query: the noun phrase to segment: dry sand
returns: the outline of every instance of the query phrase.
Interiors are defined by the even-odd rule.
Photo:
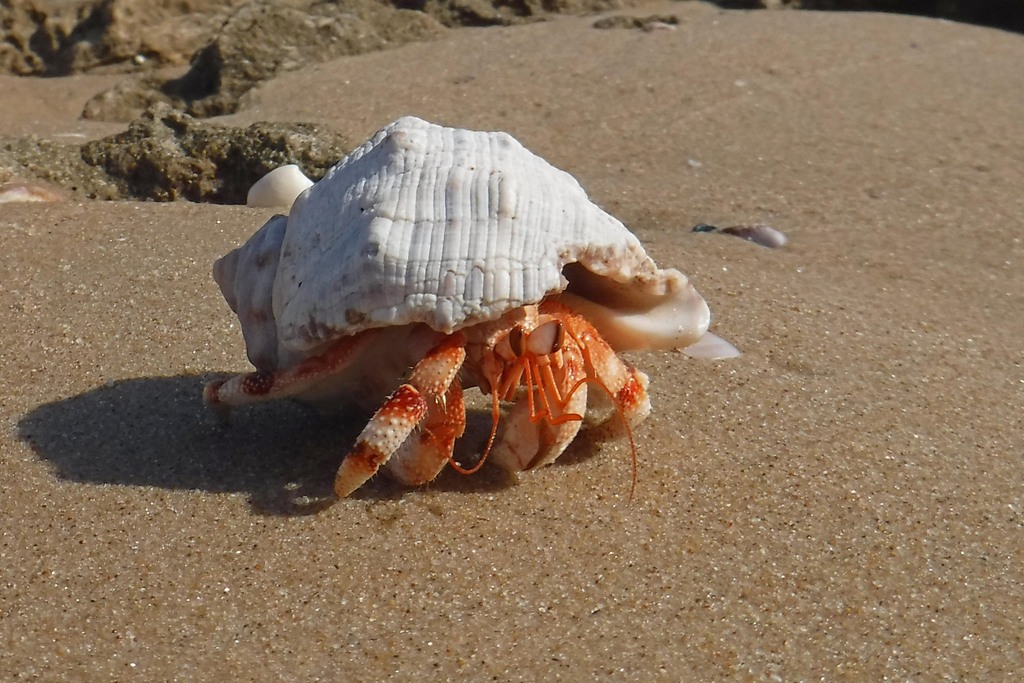
[[[402,113],[469,127],[504,129],[581,179],[594,198],[633,227],[660,261],[690,273],[715,313],[715,330],[745,350],[738,360],[711,365],[671,352],[632,356],[652,377],[653,416],[638,432],[641,479],[629,505],[629,450],[621,445],[575,446],[559,464],[510,481],[490,469],[471,479],[447,473],[429,487],[410,491],[376,480],[351,500],[305,509],[302,495],[323,495],[360,423],[325,424],[292,404],[241,411],[230,430],[216,428],[199,399],[204,378],[246,368],[240,335],[209,274],[210,262],[259,227],[268,213],[239,207],[82,203],[0,207],[2,331],[0,474],[7,490],[0,544],[0,678],[91,680],[545,679],[686,680],[1005,680],[1024,669],[1024,43],[1024,36],[919,18],[811,13],[730,13],[687,2],[642,10],[679,16],[678,31],[593,30],[590,19],[564,19],[516,28],[457,31],[443,40],[309,67],[263,86],[235,123],[264,118],[323,121],[358,140]],[[729,237],[688,232],[699,223],[769,222],[789,233],[792,245],[776,252]],[[43,104],[53,82],[24,81]]]

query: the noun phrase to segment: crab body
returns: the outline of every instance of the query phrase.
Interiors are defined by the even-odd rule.
[[[451,460],[452,446],[466,426],[462,390],[475,386],[492,397],[496,428],[500,402],[512,402],[500,437],[494,429],[485,451],[508,469],[525,469],[553,461],[575,437],[586,412],[588,393],[608,396],[616,409],[603,430],[609,435],[626,434],[650,412],[646,376],[618,357],[615,351],[644,348],[683,348],[705,335],[710,317],[705,302],[680,271],[657,268],[633,233],[590,201],[575,179],[532,154],[507,134],[444,128],[408,116],[383,129],[295,199],[289,216],[275,216],[245,243],[216,262],[213,276],[239,319],[254,372],[209,384],[203,397],[215,409],[290,396],[327,408],[377,410],[339,470],[335,491],[347,496],[383,466],[402,481],[416,484],[432,479]]]

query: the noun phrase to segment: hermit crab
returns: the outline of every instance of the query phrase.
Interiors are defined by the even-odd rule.
[[[617,356],[618,350],[697,347],[699,355],[728,356],[736,350],[707,332],[710,316],[707,305],[681,271],[658,268],[624,224],[594,205],[575,179],[528,151],[508,134],[446,128],[407,116],[382,129],[296,198],[288,216],[274,216],[246,242],[214,263],[214,277],[232,310],[238,315],[253,372],[210,382],[203,391],[206,404],[222,414],[231,407],[289,396],[328,410],[377,410],[341,464],[333,487],[339,497],[347,496],[382,468],[407,485],[432,481],[448,462],[461,472],[474,472],[488,456],[509,470],[524,470],[553,462],[577,435],[591,397],[610,399],[615,411],[595,428],[600,436],[627,436],[650,412],[647,375]],[[453,446],[467,424],[462,390],[475,387],[492,398],[493,428],[477,464],[469,469],[453,460]],[[501,418],[501,402],[512,404]]]

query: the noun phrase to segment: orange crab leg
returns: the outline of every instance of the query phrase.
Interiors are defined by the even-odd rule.
[[[566,403],[559,390],[550,362],[542,364],[538,362],[538,380],[554,394],[556,401],[560,407],[564,408]]]
[[[496,393],[504,400],[512,400],[515,389],[519,386],[526,366],[524,361],[518,360],[513,368],[514,372],[509,376]]]
[[[395,478],[406,485],[419,485],[433,480],[450,460],[455,442],[464,433],[466,422],[466,413],[461,384],[455,379],[442,399],[430,403],[419,428],[411,434],[387,463],[387,470]]]
[[[536,423],[543,419],[545,415],[549,414],[542,388],[534,384],[535,367],[528,359],[526,362],[526,377],[528,405],[531,422]],[[540,394],[540,401],[545,407],[544,413],[537,413],[537,401],[535,398],[535,390]]]
[[[587,378],[578,381],[564,398],[558,387],[558,382],[554,376],[550,363],[535,362],[532,366],[533,371],[544,410],[536,414],[531,413],[531,421],[537,423],[543,419],[554,425],[563,424],[570,421],[582,420],[583,416],[576,413],[568,413],[564,412],[572,396],[580,385],[586,382]],[[553,401],[558,410],[559,415],[555,415],[551,408],[552,402],[548,396],[548,392],[554,394]]]
[[[427,413],[427,402],[419,390],[410,384],[404,384],[395,391],[374,415],[358,437],[355,448],[345,457],[335,479],[334,489],[337,497],[346,497],[373,476],[401,445]]]
[[[625,377],[618,391],[613,392],[596,372],[582,379],[581,382],[592,382],[598,385],[609,397],[627,436],[630,445],[633,473],[629,499],[632,500],[638,480],[638,458],[630,421],[630,415],[638,422],[647,416],[643,406],[649,407],[645,385],[640,379],[638,371],[628,364],[620,361],[621,366],[625,371]],[[587,366],[596,369],[590,346],[581,344]],[[587,335],[595,340],[594,348],[599,348],[598,343],[605,344],[597,335]],[[574,340],[579,338],[573,333]],[[613,353],[608,347],[607,353]]]
[[[377,330],[368,330],[357,335],[344,338],[319,355],[308,358],[294,367],[272,371],[259,371],[237,375],[226,380],[213,380],[205,386],[203,396],[205,404],[222,418],[226,418],[229,407],[295,396],[327,376],[339,372],[354,361],[376,335]]]
[[[457,417],[447,418],[449,410],[445,400],[446,395],[455,398],[449,391],[465,358],[465,338],[457,333],[449,336],[415,366],[407,383],[400,386],[385,402],[362,431],[354,448],[341,463],[334,485],[336,496],[343,497],[349,495],[377,472],[406,441],[415,428],[423,421],[431,407],[431,402],[438,403],[441,415],[434,423],[443,428],[433,446],[454,443],[455,436],[444,432],[459,431]],[[413,452],[410,457],[420,457],[419,452]]]

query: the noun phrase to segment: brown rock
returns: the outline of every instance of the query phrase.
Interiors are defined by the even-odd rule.
[[[206,43],[210,34],[222,23],[231,7],[241,0],[218,2],[211,0],[85,0],[57,3],[34,0],[3,0],[0,4],[0,30],[6,38],[0,45],[0,69],[23,75],[63,75],[100,69],[107,71],[128,71],[157,66],[185,64],[193,53]]]
[[[160,82],[150,78],[137,78],[99,95],[87,104],[82,116],[102,120],[122,120],[125,115],[157,102],[167,102],[195,116],[205,117],[232,113],[237,109],[239,98],[257,84],[282,72],[296,69],[308,63],[394,46],[439,35],[445,30],[437,21],[421,13],[399,10],[372,0],[349,0],[311,4],[305,7],[266,0],[254,0],[239,7],[227,20],[213,39],[193,56],[190,70],[178,79]]]
[[[660,28],[672,29],[680,22],[677,17],[670,15],[653,15],[644,17],[628,15],[612,15],[596,20],[592,26],[597,29],[638,29],[648,31],[658,30]]]
[[[103,199],[123,198],[116,187],[111,184],[102,170],[85,163],[81,156],[79,145],[31,136],[14,138],[0,138],[0,182],[40,181],[62,187],[77,195]]]
[[[395,0],[394,4],[399,7],[421,11],[435,18],[448,27],[507,25],[539,20],[550,14],[585,14],[625,8],[642,4],[643,0],[437,0]]]
[[[105,171],[124,197],[165,201],[181,199],[197,202],[244,203],[250,186],[269,171],[284,164],[297,163],[310,178],[320,178],[328,168],[344,156],[349,147],[341,136],[320,126],[298,123],[256,123],[244,128],[226,128],[205,124],[166,105],[157,105],[132,122],[126,132],[82,145],[81,154],[84,161]]]
[[[163,104],[182,109],[185,105],[181,99],[170,95],[163,89],[166,79],[160,74],[148,73],[127,76],[113,87],[96,95],[87,101],[82,112],[82,118],[99,121],[130,121],[140,117],[147,108],[159,104]]]
[[[209,0],[102,0],[75,26],[52,69],[64,74],[93,70],[99,67],[111,67],[119,71],[146,67],[187,64],[191,55],[205,44],[210,34],[224,19],[231,7],[239,2],[213,2]]]
[[[50,73],[50,66],[56,59],[85,9],[82,3],[74,3],[60,11],[50,11],[33,0],[0,0],[0,35],[4,36],[0,43],[0,69],[19,75],[36,75]]]

